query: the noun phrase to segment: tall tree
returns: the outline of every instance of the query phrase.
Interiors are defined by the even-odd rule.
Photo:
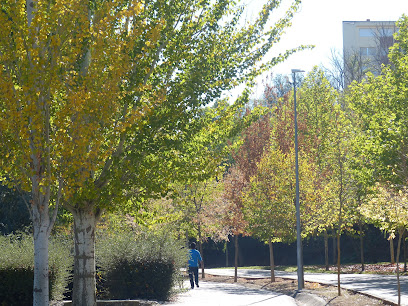
[[[333,160],[331,158],[331,148],[334,142],[333,135],[334,137],[336,126],[336,107],[339,97],[338,93],[330,83],[323,71],[315,66],[312,71],[306,76],[299,91],[300,95],[298,106],[299,116],[303,123],[299,131],[302,136],[301,147],[315,163],[317,174],[316,172],[315,190],[316,200],[314,208],[309,214],[303,217],[307,233],[311,233],[318,234],[322,233],[327,236],[327,231],[336,224],[335,217],[334,199],[335,197],[333,189],[335,185],[332,180],[334,168]],[[328,254],[328,245],[326,242],[325,247],[325,253]],[[328,256],[325,257],[326,266],[328,269]]]
[[[0,150],[0,173],[2,178],[8,177],[7,183],[31,192],[30,211],[33,224],[34,246],[34,305],[48,305],[48,240],[62,196],[67,199],[75,190],[83,187],[89,176],[93,175],[114,146],[113,137],[125,127],[124,122],[116,121],[119,107],[117,97],[120,93],[119,85],[130,66],[126,55],[135,35],[124,36],[127,31],[124,24],[117,21],[126,18],[123,2],[101,3],[98,13],[85,1],[63,1],[53,2],[31,0],[27,1],[2,1],[0,13],[1,34],[0,41],[0,139],[4,145]],[[122,115],[131,121],[138,115],[126,112]],[[140,11],[140,6],[136,2],[132,10],[135,15]],[[107,148],[104,154],[98,154],[101,147]],[[139,24],[137,29],[144,29],[146,25]],[[93,51],[93,59],[91,64],[91,47]]]
[[[347,98],[350,102],[354,112],[358,116],[362,137],[359,145],[362,154],[367,157],[375,168],[375,177],[377,181],[386,182],[406,186],[408,179],[408,162],[407,157],[408,145],[407,112],[408,91],[406,84],[408,70],[406,65],[408,45],[408,32],[406,28],[408,18],[404,15],[397,24],[400,29],[395,38],[397,42],[390,50],[390,60],[393,67],[385,67],[382,74],[378,77],[370,76],[365,82],[352,86]]]
[[[225,193],[225,197],[228,201],[230,206],[228,211],[232,212],[226,216],[225,222],[229,227],[234,237],[235,247],[235,274],[234,281],[237,282],[238,252],[238,239],[239,235],[247,233],[246,228],[246,222],[243,216],[242,205],[242,200],[243,194],[250,181],[251,176],[255,174],[257,170],[257,164],[261,158],[264,151],[268,144],[270,135],[270,129],[269,114],[266,114],[244,131],[242,137],[242,143],[238,150],[232,154],[234,162],[224,179]]]
[[[368,159],[375,169],[375,180],[381,183],[383,198],[396,198],[395,193],[406,188],[408,181],[408,161],[407,157],[408,147],[407,112],[407,104],[408,98],[407,81],[408,71],[407,67],[408,35],[408,18],[404,14],[397,24],[399,32],[395,34],[395,44],[390,49],[389,58],[391,65],[383,68],[381,75],[377,77],[369,75],[366,81],[352,86],[347,98],[351,103],[354,112],[358,117],[362,135],[360,143],[360,152]]]
[[[243,208],[244,216],[248,224],[248,232],[254,236],[269,244],[270,254],[271,281],[275,281],[274,272],[274,265],[273,242],[290,242],[296,239],[295,225],[296,223],[294,199],[295,195],[294,157],[295,157],[293,150],[284,154],[274,143],[270,148],[263,156],[259,164],[257,173],[253,176],[243,199]],[[304,216],[313,209],[315,190],[313,184],[316,172],[306,155],[302,155],[300,166],[301,188],[302,192],[301,215]]]
[[[170,178],[170,165],[180,144],[188,140],[200,127],[201,121],[196,119],[201,107],[217,99],[222,91],[252,80],[255,76],[284,59],[297,50],[290,50],[266,63],[260,64],[263,57],[282,36],[300,2],[296,0],[282,18],[269,30],[263,30],[279,2],[269,0],[255,21],[248,25],[240,26],[243,9],[235,10],[234,1],[203,2],[194,0],[89,2],[84,0],[49,2],[39,0],[17,1],[6,1],[1,4],[1,40],[1,100],[0,137],[9,150],[1,149],[1,172],[10,176],[13,182],[32,192],[33,200],[32,211],[36,246],[35,300],[40,304],[48,303],[46,242],[54,220],[49,215],[50,200],[56,206],[61,200],[74,216],[75,240],[74,304],[95,305],[95,272],[94,253],[95,225],[103,210],[113,208],[131,194],[140,201],[164,189]]]

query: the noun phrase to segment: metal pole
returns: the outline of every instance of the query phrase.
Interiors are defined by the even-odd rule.
[[[296,215],[297,237],[297,265],[298,287],[299,292],[304,288],[304,282],[303,261],[302,246],[301,233],[300,212],[299,189],[299,174],[298,151],[298,136],[297,115],[296,92],[296,72],[303,72],[300,70],[292,69],[293,76],[294,92],[294,113],[295,135],[295,162],[296,184]]]

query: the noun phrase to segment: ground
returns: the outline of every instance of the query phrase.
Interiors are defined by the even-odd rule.
[[[305,291],[321,297],[326,301],[326,305],[341,306],[349,306],[356,305],[360,306],[385,305],[395,305],[375,298],[343,289],[341,291],[341,296],[338,296],[338,290],[336,286],[330,286],[309,282],[305,282]],[[261,279],[238,278],[237,283],[252,288],[264,289],[292,296],[294,296],[297,290],[297,280],[277,278],[272,283],[269,278]],[[396,266],[390,264],[386,265],[382,264],[376,265],[366,265],[365,270],[366,272],[379,273],[390,273],[395,272]],[[234,283],[234,278],[232,277],[206,275],[205,280],[208,281]],[[355,273],[359,273],[361,266],[357,265],[354,266],[351,265],[342,267],[342,272]],[[336,270],[334,266],[329,270]],[[402,265],[399,269],[403,269]]]

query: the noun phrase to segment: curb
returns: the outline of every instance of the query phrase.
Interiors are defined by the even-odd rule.
[[[115,306],[142,306],[161,305],[157,302],[153,301],[131,300],[98,300],[96,304],[98,306],[106,305]],[[72,301],[63,301],[62,303],[57,305],[65,306],[69,306],[72,305]]]
[[[323,306],[327,305],[327,302],[322,298],[314,294],[310,293],[306,291],[298,291],[293,295],[292,296],[299,305],[316,306]]]

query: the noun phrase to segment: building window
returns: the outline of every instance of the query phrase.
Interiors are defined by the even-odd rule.
[[[375,56],[376,54],[376,48],[372,47],[361,47],[360,50],[360,55],[363,56]]]
[[[367,28],[361,28],[360,30],[359,28],[359,33],[360,37],[373,37],[375,33],[375,29]]]

